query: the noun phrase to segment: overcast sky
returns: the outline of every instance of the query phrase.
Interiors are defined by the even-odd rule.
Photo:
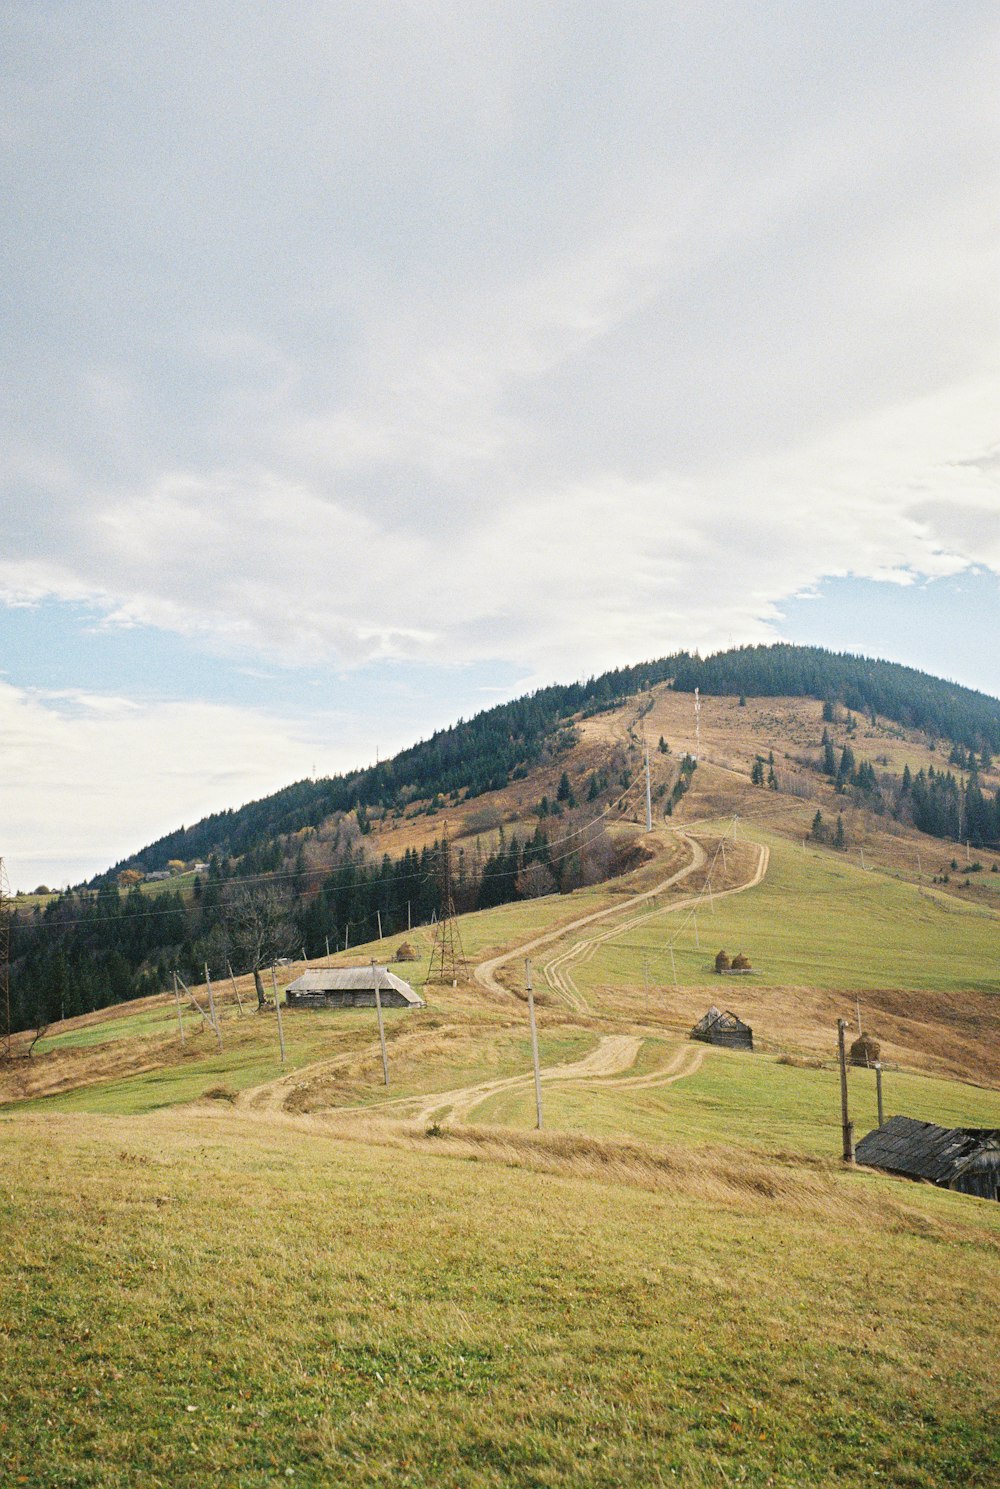
[[[3,3],[3,525],[0,531],[0,848],[15,884],[78,880],[169,829],[307,774],[358,765],[523,688],[665,653],[787,636],[890,655],[1000,694],[1000,591],[997,9],[995,3],[766,3],[433,3],[129,3]]]

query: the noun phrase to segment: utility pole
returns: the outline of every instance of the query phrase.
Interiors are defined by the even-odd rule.
[[[227,962],[227,967],[233,989],[237,1002],[240,1015],[243,1013],[243,1006],[237,983],[230,962]]]
[[[847,1074],[845,1041],[846,1021],[841,1017],[838,1021],[838,1049],[840,1073],[843,1150],[842,1156],[845,1163],[853,1164],[855,1160],[853,1123],[849,1120]]]
[[[696,686],[694,690],[695,737],[696,741],[696,752],[700,753],[700,720],[701,704],[699,688]]]
[[[528,999],[530,1031],[531,1037],[536,1105],[536,1128],[541,1131],[543,1124],[542,1101],[538,1044],[530,959],[526,959],[525,964],[526,987]]]
[[[375,959],[371,959],[371,966],[374,988],[384,1080],[384,1086],[389,1087],[389,1076],[380,991],[380,985],[381,973],[376,967]]]
[[[677,973],[673,947],[672,944],[669,948],[671,962],[673,982],[675,989],[679,991],[679,985],[677,977]]]
[[[694,927],[696,947],[700,949],[700,941],[698,929],[697,916],[696,911],[692,911],[692,915]]]
[[[383,936],[381,919],[380,910],[377,909],[378,938],[380,945],[383,940]]]
[[[856,996],[857,1023],[858,1027],[858,1035],[861,1036],[863,1032],[860,1008],[860,1001],[859,996]]]
[[[9,886],[3,860],[0,856],[0,1058],[11,1059],[11,1021],[9,972],[10,950],[10,901]]]
[[[327,965],[331,965],[331,955],[330,950],[329,937],[325,937],[325,942]]]
[[[177,975],[175,971],[173,974],[173,987],[179,1031],[180,1041],[183,1047],[186,1041],[182,1018],[178,988]]]
[[[648,744],[645,744],[645,788],[646,810],[646,828],[647,832],[652,832],[652,825],[651,786],[649,752]]]
[[[878,1125],[880,1128],[884,1123],[883,1099],[882,1086],[882,1066],[881,1061],[876,1061],[874,1066],[876,1077],[876,1086]]]
[[[221,1032],[215,1007],[213,990],[207,963],[205,963],[205,973],[211,1021],[216,1035],[219,1051],[222,1052],[223,1046]]]
[[[285,1065],[285,1045],[283,1035],[283,1029],[281,1009],[277,985],[275,965],[272,961],[271,969],[272,989],[275,1007],[279,1040],[280,1060],[281,1064]]]

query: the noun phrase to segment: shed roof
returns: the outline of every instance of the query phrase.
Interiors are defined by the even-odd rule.
[[[414,1005],[420,1005],[422,1001],[409,983],[388,970],[385,966],[376,966],[374,979],[370,963],[352,967],[309,969],[289,985],[287,992],[320,994],[329,992],[366,991],[374,992],[377,978],[379,992],[393,989]]]
[[[724,1030],[749,1029],[749,1026],[728,1010],[724,1013],[713,1005],[694,1026],[691,1032],[695,1035],[705,1035],[714,1030]]]
[[[855,1148],[858,1163],[946,1185],[954,1180],[974,1157],[986,1148],[1000,1147],[1000,1129],[974,1128],[949,1129],[898,1114],[862,1139]]]

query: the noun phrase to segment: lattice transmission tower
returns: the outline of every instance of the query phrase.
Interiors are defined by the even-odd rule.
[[[0,856],[0,1060],[9,1060],[11,1056],[11,1019],[10,996],[10,928],[11,904],[8,881],[3,860]]]
[[[441,912],[436,923],[427,979],[428,984],[435,984],[456,986],[464,972],[465,960],[452,890],[451,860],[449,839],[445,828],[440,849]]]

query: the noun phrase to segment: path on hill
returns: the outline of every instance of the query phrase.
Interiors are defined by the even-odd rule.
[[[645,922],[663,914],[671,914],[696,905],[702,896],[687,896],[667,906],[662,906],[631,918],[592,937],[579,940],[543,965],[542,971],[549,986],[562,995],[571,1008],[578,1012],[588,1011],[586,1002],[575,983],[570,968],[572,964],[581,964],[591,959],[601,945]],[[711,892],[713,900],[745,892],[761,883],[766,874],[769,861],[769,847],[758,843],[758,861],[753,874],[742,884]]]
[[[659,1069],[630,1077],[623,1074],[635,1064],[644,1041],[638,1034],[601,1036],[596,1047],[579,1060],[545,1068],[540,1072],[543,1086],[553,1083],[608,1087],[618,1090],[639,1090],[668,1085],[694,1074],[700,1067],[707,1051],[705,1047],[692,1045],[684,1040]],[[465,1121],[478,1106],[498,1095],[530,1092],[534,1076],[529,1072],[477,1082],[467,1086],[420,1096],[395,1097],[383,1102],[337,1109],[324,1115],[336,1116],[340,1113],[388,1114],[403,1120],[418,1123]]]
[[[692,851],[691,861],[648,890],[625,898],[613,905],[581,917],[523,943],[515,948],[478,964],[474,971],[474,978],[490,992],[509,997],[511,992],[498,981],[495,974],[503,966],[516,959],[523,959],[532,951],[593,923],[621,913],[652,899],[699,869],[706,861],[707,855],[699,843],[682,832],[676,834]]]

